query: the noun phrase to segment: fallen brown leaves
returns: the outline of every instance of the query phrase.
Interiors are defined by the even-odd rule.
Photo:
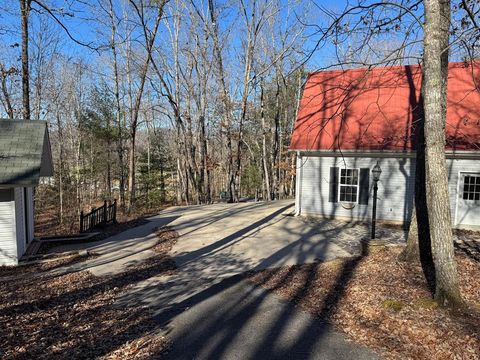
[[[480,313],[464,314],[454,314],[440,307],[432,300],[420,266],[400,262],[396,259],[401,250],[397,247],[382,247],[364,257],[348,259],[262,271],[251,276],[251,280],[276,293],[295,302],[304,309],[315,314],[347,334],[357,342],[371,347],[389,359],[480,359]],[[473,259],[460,253],[457,257],[462,294],[467,302],[478,305],[480,301],[480,264]]]
[[[64,266],[71,265],[80,261],[86,260],[86,257],[78,254],[74,254],[72,255],[48,258],[43,261],[36,262],[34,266],[32,263],[26,264],[27,265],[22,264],[18,266],[0,266],[0,279],[5,277],[18,276],[21,274],[24,276],[28,274],[32,274],[34,275],[40,272],[44,272],[52,270]]]
[[[165,253],[169,251],[173,245],[177,240],[179,236],[178,232],[177,232],[172,228],[168,226],[158,227],[154,230],[157,236],[158,240],[157,244],[151,249],[154,251],[160,253]]]
[[[64,217],[63,222],[59,223],[58,209],[55,207],[39,207],[40,212],[36,214],[35,223],[35,235],[38,237],[45,237],[57,235],[66,235],[77,234],[79,230],[79,217],[76,212],[72,215]],[[95,239],[104,238],[133,227],[141,225],[147,222],[146,218],[150,216],[156,215],[170,205],[164,205],[164,206],[146,209],[141,207],[136,208],[129,213],[123,213],[119,208],[117,215],[117,223],[98,228],[94,231],[101,231],[104,236]],[[104,202],[97,202],[95,206],[102,206]],[[83,209],[88,212],[91,209]]]
[[[0,282],[0,359],[90,359],[94,358],[109,359],[139,359],[158,358],[168,346],[168,341],[157,333],[158,329],[147,308],[139,306],[134,308],[122,309],[114,305],[115,297],[138,282],[153,276],[169,274],[174,270],[174,262],[165,254],[171,249],[176,237],[159,237],[162,247],[155,256],[142,263],[128,268],[121,274],[109,277],[98,278],[85,271],[56,276],[47,271],[76,259],[61,259],[60,263],[40,264],[18,268],[16,279]],[[30,276],[36,272],[39,276]]]

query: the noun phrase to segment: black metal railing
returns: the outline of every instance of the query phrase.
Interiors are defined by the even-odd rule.
[[[80,233],[86,232],[92,230],[98,226],[102,226],[112,222],[115,223],[116,221],[117,205],[117,199],[113,203],[107,204],[107,201],[104,201],[104,205],[98,208],[93,208],[90,212],[86,214],[82,211],[80,215]]]

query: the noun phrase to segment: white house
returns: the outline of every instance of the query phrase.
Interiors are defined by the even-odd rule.
[[[33,197],[34,187],[38,185],[39,178],[53,176],[53,170],[48,130],[46,122],[40,121],[0,120],[0,265],[16,265],[34,236],[34,204]]]
[[[378,68],[324,71],[310,74],[305,85],[293,133],[290,149],[297,152],[296,210],[298,214],[340,218],[361,221],[370,219],[372,213],[373,183],[370,172],[377,161],[382,170],[378,188],[377,219],[390,222],[405,223],[409,221],[413,205],[415,174],[416,125],[423,118],[420,91],[422,69],[418,66],[398,66]],[[449,67],[446,142],[447,161],[449,177],[450,203],[453,225],[457,227],[480,226],[480,63],[451,63]]]

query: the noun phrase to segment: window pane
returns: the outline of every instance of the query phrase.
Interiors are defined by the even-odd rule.
[[[356,169],[354,170],[353,171],[353,184],[358,185],[358,170]]]
[[[356,202],[357,200],[357,187],[355,186],[341,186],[340,189],[340,201],[349,202]]]
[[[340,184],[343,185],[354,185],[358,186],[358,169],[340,169]]]

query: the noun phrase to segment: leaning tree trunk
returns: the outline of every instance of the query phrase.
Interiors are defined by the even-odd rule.
[[[0,84],[3,96],[3,99],[5,103],[4,105],[9,119],[14,119],[14,110],[12,105],[11,98],[8,87],[7,86],[7,77],[11,73],[11,69],[7,71],[4,67],[0,62]]]
[[[411,220],[406,247],[400,256],[400,259],[409,262],[421,261],[427,280],[431,288],[434,288],[432,276],[434,267],[432,262],[431,241],[429,226],[429,219],[426,195],[427,191],[426,186],[425,130],[424,128],[425,124],[424,119],[417,119],[417,144],[415,166],[415,195]],[[423,107],[422,101],[419,105]]]
[[[453,238],[451,222],[450,204],[448,186],[448,175],[446,166],[445,147],[446,106],[448,64],[448,44],[450,17],[450,0],[424,0],[425,12],[424,63],[424,99],[425,121],[426,157],[426,176],[427,200],[433,256],[435,267],[435,299],[442,305],[457,306],[462,304],[458,281],[456,264],[454,256]]]

